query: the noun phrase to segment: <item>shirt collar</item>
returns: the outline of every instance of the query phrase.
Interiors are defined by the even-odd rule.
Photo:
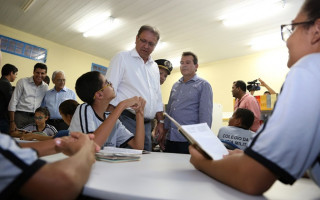
[[[65,90],[67,89],[65,85],[64,88],[62,88],[59,92],[62,91],[67,91]],[[52,87],[52,91],[54,91],[58,92],[56,89],[55,91],[55,85],[53,89]]]
[[[188,82],[192,81],[193,82],[197,81],[199,78],[196,73],[193,77],[192,79],[191,77],[191,79],[186,82]],[[183,78],[182,76],[179,80],[179,82],[183,82]]]
[[[130,51],[130,55],[133,57],[138,57],[142,59],[143,60],[136,50],[136,48],[134,48]],[[153,60],[151,56],[149,56],[147,63],[149,63],[153,62]]]

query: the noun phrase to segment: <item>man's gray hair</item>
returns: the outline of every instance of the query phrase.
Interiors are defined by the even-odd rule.
[[[53,72],[52,77],[52,81],[53,81],[58,73],[61,73],[65,76],[64,72],[60,70],[57,70]]]

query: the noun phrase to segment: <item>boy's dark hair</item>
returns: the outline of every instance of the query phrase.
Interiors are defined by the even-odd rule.
[[[236,88],[240,88],[242,91],[246,92],[246,83],[244,81],[240,80],[236,81],[234,83],[236,87]]]
[[[10,74],[11,72],[15,73],[18,72],[18,68],[11,64],[6,64],[2,67],[1,74],[3,76],[11,75]]]
[[[46,76],[43,81],[49,85],[50,84],[50,80],[49,76]]]
[[[36,109],[35,112],[36,114],[36,112],[40,112],[44,114],[46,117],[50,118],[50,113],[48,109],[46,108],[48,107],[40,107]]]
[[[87,103],[90,105],[92,105],[94,101],[93,96],[94,98],[95,93],[101,89],[103,84],[103,82],[100,78],[100,74],[102,73],[95,71],[91,71],[82,75],[77,79],[75,87],[76,92],[79,97],[82,101]]]
[[[157,40],[158,41],[159,41],[160,35],[159,30],[158,30],[154,27],[148,25],[144,25],[142,26],[141,26],[137,34],[137,38],[138,37],[142,34],[142,32],[146,31],[150,31],[151,32],[156,36]]]
[[[47,74],[47,66],[43,63],[36,63],[34,66],[34,72],[37,68],[44,69],[45,69],[45,70]]]
[[[192,52],[183,52],[182,57],[185,56],[192,56],[193,58],[193,62],[196,66],[198,63],[198,59],[196,55]]]
[[[66,115],[70,115],[73,116],[76,109],[79,104],[78,102],[72,99],[68,99],[70,100],[66,100],[62,102],[59,106],[59,110],[62,114]]]
[[[236,119],[241,119],[241,128],[246,129],[248,130],[252,125],[254,121],[254,116],[253,112],[247,109],[242,108],[238,108],[235,112],[234,114]]]

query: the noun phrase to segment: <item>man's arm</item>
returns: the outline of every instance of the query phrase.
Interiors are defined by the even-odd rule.
[[[139,104],[140,104],[139,108],[136,108],[134,109],[136,113],[136,130],[135,137],[131,140],[128,143],[129,146],[135,149],[138,149],[143,150],[144,148],[145,131],[144,124],[144,109],[146,102],[142,97],[139,97]]]
[[[261,84],[261,86],[267,87],[266,88],[270,93],[271,94],[276,94],[276,92],[269,86],[261,79],[260,78],[258,79]]]
[[[260,195],[264,192],[268,190],[276,180],[276,178],[274,174],[262,165],[250,157],[245,154],[241,151],[237,153],[227,156],[220,160],[209,160],[203,157],[204,156],[193,147],[189,145],[189,151],[191,155],[190,161],[194,166],[197,169],[205,173],[211,177],[217,180],[238,190],[251,195]]]
[[[203,86],[200,96],[199,105],[199,123],[207,123],[210,128],[212,124],[213,100],[213,94],[211,86],[207,81]]]
[[[118,96],[117,94],[119,85],[123,78],[124,70],[124,66],[123,68],[124,62],[121,53],[118,53],[110,62],[110,64],[108,70],[107,69],[106,79],[112,83],[112,86],[115,92],[116,96],[111,102],[112,105],[117,106],[120,100],[119,101]]]
[[[21,189],[20,192],[21,195],[31,199],[36,198],[42,199],[50,197],[53,197],[57,199],[75,199],[79,194],[83,186],[88,179],[91,169],[92,164],[95,162],[95,157],[94,155],[96,146],[92,140],[86,135],[81,133],[77,133],[78,135],[77,141],[73,143],[69,143],[77,146],[78,152],[69,158],[45,165],[28,180]]]
[[[14,118],[15,114],[15,112],[13,111],[7,111],[9,112],[9,116],[10,122],[9,121],[10,125],[10,132],[14,132],[16,129],[17,128],[14,120],[15,116]]]
[[[17,129],[14,119],[15,121],[15,115],[16,107],[21,96],[23,91],[23,81],[22,79],[17,82],[16,87],[14,91],[8,106],[9,115],[10,123],[10,132],[15,131],[16,127]]]

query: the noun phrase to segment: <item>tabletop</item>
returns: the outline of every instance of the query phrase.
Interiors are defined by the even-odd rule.
[[[283,184],[277,181],[263,196],[253,196],[245,194],[236,190],[213,179],[194,168],[189,161],[191,155],[154,152],[147,154],[143,154],[141,160],[133,162],[113,163],[98,161],[94,164],[88,181],[85,185],[83,193],[88,196],[105,199],[137,199],[141,200],[146,199],[199,199],[203,200],[208,199],[244,199],[248,200],[253,199],[288,199],[292,200],[297,199],[320,199],[320,190],[310,179],[302,179],[298,181],[292,186]],[[43,157],[43,159],[50,162],[62,159],[66,157],[62,154]]]

